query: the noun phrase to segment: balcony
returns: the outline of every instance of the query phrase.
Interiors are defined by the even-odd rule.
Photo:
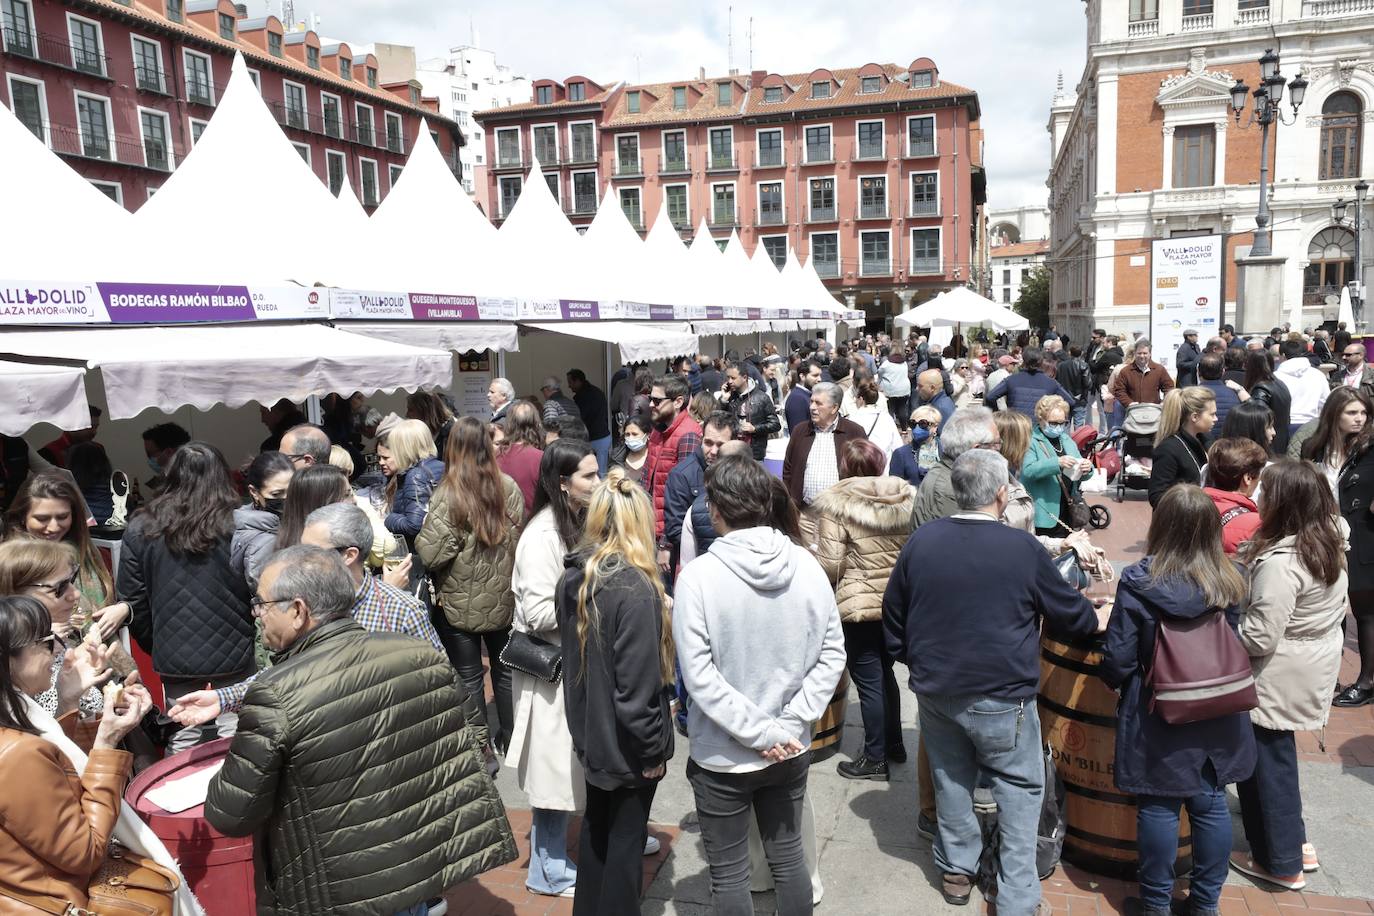
[[[536,148],[535,155],[542,168],[557,167],[560,163],[560,159],[555,149],[541,148]]]
[[[171,167],[168,148],[166,143],[146,138],[143,143],[145,165],[150,168],[165,171],[170,171]]]
[[[822,207],[812,206],[809,211],[807,221],[809,223],[827,223],[837,221],[837,208],[833,205]]]
[[[1127,37],[1130,39],[1136,39],[1157,36],[1159,33],[1159,23],[1158,19],[1136,21],[1128,23]]]
[[[785,156],[782,149],[774,150],[762,151],[756,154],[754,165],[754,169],[763,169],[780,168],[785,167],[786,163]]]
[[[376,185],[364,182],[362,187],[361,202],[365,207],[376,207],[379,203]]]
[[[1223,186],[1209,186],[1154,190],[1149,193],[1149,206],[1151,215],[1156,216],[1198,214],[1220,214],[1227,207],[1227,188]]]
[[[760,210],[756,216],[755,222],[755,226],[760,227],[767,227],[784,225],[787,223],[785,207],[771,207]]]
[[[581,145],[574,143],[571,151],[562,163],[565,165],[583,165],[594,164],[596,161],[596,155],[593,146]]]
[[[928,217],[939,216],[940,212],[938,199],[928,200],[915,199],[911,201],[911,207],[908,215],[913,218],[918,217]]]
[[[1237,26],[1245,26],[1269,23],[1270,13],[1267,2],[1266,4],[1247,9],[1238,9],[1235,21]]]
[[[917,276],[942,275],[941,262],[939,257],[913,257],[911,265],[911,276]]]
[[[670,223],[674,229],[680,233],[692,231],[693,227],[689,215],[684,212],[669,213],[669,217]]]
[[[889,213],[886,201],[881,201],[874,203],[861,203],[857,206],[855,218],[859,220],[885,220],[889,219]]]
[[[325,114],[322,119],[323,132],[325,136],[337,139],[342,139],[343,135],[343,123],[340,117],[336,114]],[[302,114],[298,110],[296,114]]]
[[[1186,33],[1212,30],[1214,17],[1212,13],[1203,13],[1183,17],[1182,22],[1181,31]]]
[[[309,117],[306,110],[294,106],[278,103],[270,103],[279,123],[283,126],[306,131]],[[341,137],[340,121],[333,121],[333,129],[339,133],[329,133],[329,121],[325,121],[325,133],[330,136]]]
[[[708,173],[738,171],[739,168],[737,159],[732,151],[729,155],[713,153],[709,156],[707,170]]]
[[[569,216],[573,217],[594,216],[597,210],[597,202],[595,196],[569,202],[564,204],[564,212]]]
[[[712,228],[735,228],[739,226],[737,209],[721,206],[716,206],[711,213],[709,223]]]
[[[1370,12],[1374,12],[1374,0],[1306,0],[1303,11],[1305,15],[1327,17],[1356,15]]]
[[[884,277],[892,275],[891,262],[889,258],[862,258],[860,264],[860,277]]]
[[[186,98],[189,103],[209,107],[214,105],[210,84],[191,80],[186,84]]]
[[[65,38],[41,32],[20,30],[7,25],[3,29],[4,53],[41,61],[60,67],[107,79],[111,60],[108,55],[94,53],[75,47]]]
[[[633,228],[640,232],[644,231],[644,222],[642,212],[637,208],[624,208],[623,211],[627,220]]]
[[[642,178],[644,175],[642,164],[642,160],[637,156],[633,159],[618,159],[615,164],[614,178]]]
[[[823,279],[835,279],[840,277],[839,261],[835,259],[821,259],[813,256],[811,263],[819,277]]]
[[[109,57],[100,53],[98,47],[93,49],[80,46],[72,46],[72,60],[74,69],[85,74],[103,77],[108,73]]]
[[[161,69],[145,67],[136,64],[134,68],[135,76],[135,85],[138,90],[166,95],[170,95],[166,88],[165,75]]]
[[[359,122],[355,122],[352,126],[352,135],[355,142],[362,145],[371,146],[376,146],[376,136],[374,128],[372,124]]]
[[[388,132],[386,139],[386,147],[389,152],[400,154],[406,153],[404,137],[396,133]]]
[[[683,153],[678,155],[658,156],[658,174],[663,175],[688,175],[691,171],[690,154]]]
[[[834,162],[833,151],[830,147],[808,147],[805,152],[804,165],[820,165],[831,164]]]
[[[143,144],[137,139],[110,134],[83,136],[79,129],[69,125],[46,122],[43,126],[46,131],[50,148],[59,155],[107,161],[114,161],[136,165],[143,161]]]
[[[514,154],[498,152],[496,160],[492,165],[493,170],[497,171],[512,170],[524,170],[528,164],[524,161],[523,156],[517,153]]]
[[[929,138],[907,143],[908,147],[906,158],[931,158],[937,155],[935,142],[933,138]]]
[[[876,149],[870,148],[865,149],[861,148],[857,149],[851,157],[851,161],[858,162],[877,161],[881,161],[885,159],[884,150],[880,147]]]

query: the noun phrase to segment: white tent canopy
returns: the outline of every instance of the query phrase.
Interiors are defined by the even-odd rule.
[[[445,349],[460,353],[471,350],[518,351],[518,329],[516,324],[501,322],[340,321],[336,326],[339,330],[414,347]]]
[[[622,363],[626,364],[666,359],[678,356],[688,356],[699,352],[699,339],[688,328],[686,324],[672,323],[599,321],[595,322],[575,322],[521,323],[530,328],[619,345]]]
[[[295,401],[332,392],[371,392],[451,386],[452,360],[450,352],[411,347],[311,324],[282,325],[247,324],[210,326],[84,328],[73,330],[13,331],[0,335],[0,353],[78,361],[102,370],[112,420],[130,418],[151,407],[167,413],[186,405],[205,411],[220,403],[236,408],[250,402],[271,403],[284,396]]]
[[[989,325],[1000,331],[1029,329],[1029,321],[1024,317],[963,286],[958,286],[895,318],[895,324],[908,327],[926,327],[964,325],[972,326]]]
[[[6,394],[0,401],[0,435],[21,436],[37,423],[48,423],[64,430],[78,430],[90,427],[90,415],[84,383],[85,370],[78,367],[0,361],[0,387]]]

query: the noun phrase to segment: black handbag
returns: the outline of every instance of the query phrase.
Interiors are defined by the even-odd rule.
[[[557,684],[562,678],[562,647],[530,635],[522,631],[513,629],[506,645],[499,654],[499,660],[509,668],[517,670],[551,684]]]
[[[1053,558],[1053,564],[1060,575],[1071,587],[1080,592],[1086,589],[1090,583],[1090,577],[1083,567],[1077,552],[1071,548]]]
[[[1059,519],[1061,524],[1073,531],[1083,530],[1089,526],[1091,517],[1090,508],[1081,494],[1076,490],[1071,490],[1067,485],[1064,477],[1061,473],[1058,477],[1059,484],[1064,495],[1068,510],[1068,519]]]

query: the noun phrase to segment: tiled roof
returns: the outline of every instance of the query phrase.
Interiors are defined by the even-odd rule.
[[[241,51],[250,67],[266,64],[279,69],[294,72],[330,86],[344,89],[359,96],[374,98],[385,102],[394,108],[407,110],[422,118],[441,121],[457,129],[457,123],[452,119],[408,102],[390,93],[371,88],[363,80],[344,80],[338,74],[327,69],[314,69],[289,57],[275,57],[245,40],[230,41],[188,19],[180,23],[165,18],[162,3],[151,4],[142,0],[133,0],[129,5],[113,0],[76,0],[75,5],[95,9],[117,16],[124,16],[218,48],[227,54]],[[291,36],[304,33],[286,32],[288,42]]]
[[[976,96],[975,90],[942,80],[932,87],[913,89],[906,83],[906,68],[893,64],[880,65],[888,78],[880,92],[861,93],[858,75],[861,68],[845,68],[830,71],[840,85],[829,98],[810,99],[810,72],[782,76],[788,86],[798,87],[789,95],[785,88],[782,102],[768,103],[763,101],[764,94],[762,86],[755,86],[750,91],[744,114],[750,116],[764,116],[777,113],[819,110],[867,105],[890,104],[894,102]]]
[[[727,76],[703,81],[694,79],[687,82],[628,85],[607,118],[607,126],[629,126],[737,118],[741,114],[744,86],[740,78]],[[736,84],[732,94],[734,101],[730,106],[717,105],[717,84],[728,81]],[[686,86],[689,95],[687,108],[673,109],[673,89]],[[626,94],[637,90],[642,93],[640,113],[629,113]],[[695,101],[690,97],[693,91],[699,94]]]
[[[573,101],[560,101],[543,104],[539,104],[532,101],[476,112],[473,116],[480,121],[484,116],[525,111],[534,111],[556,113],[562,110],[582,108],[600,105],[610,97],[619,84],[615,84],[608,88],[593,94],[583,100]]]
[[[1026,241],[998,246],[989,248],[989,257],[994,259],[1013,258],[1021,258],[1047,254],[1049,250],[1049,241],[1043,240]]]

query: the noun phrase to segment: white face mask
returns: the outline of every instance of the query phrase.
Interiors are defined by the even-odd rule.
[[[637,452],[643,450],[647,445],[647,437],[627,437],[624,441],[626,448],[632,452]]]

